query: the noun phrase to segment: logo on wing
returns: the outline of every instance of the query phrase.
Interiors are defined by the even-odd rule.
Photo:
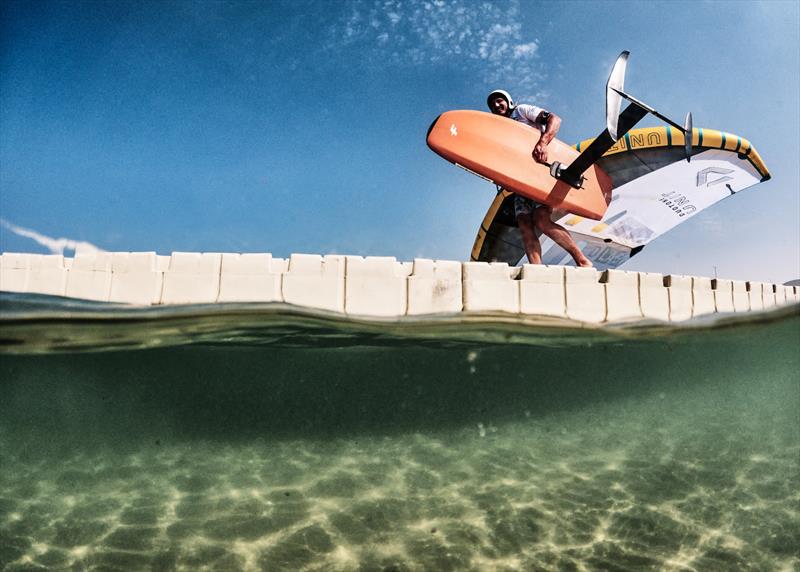
[[[451,136],[457,136],[458,134],[457,128],[455,124],[451,124],[450,129]]]
[[[727,175],[734,172],[732,169],[728,169],[716,167],[709,167],[697,172],[697,187],[705,186],[708,187],[714,186],[733,179],[733,178]],[[713,180],[709,180],[709,175],[722,175],[722,177],[714,178]]]

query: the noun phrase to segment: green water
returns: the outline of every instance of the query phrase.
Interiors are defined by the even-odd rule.
[[[299,314],[259,312],[210,313],[196,308],[172,313],[119,311],[12,297],[4,299],[0,374],[0,570],[797,570],[800,566],[800,318],[797,307],[762,318],[684,327],[599,331],[487,318],[473,323],[421,321],[390,326]]]

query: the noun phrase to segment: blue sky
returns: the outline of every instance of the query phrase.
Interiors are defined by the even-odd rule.
[[[800,15],[797,2],[453,2],[429,0],[381,0],[313,2],[35,2],[7,0],[0,7],[0,216],[6,221],[51,237],[86,241],[108,250],[269,252],[282,257],[294,252],[361,254],[467,260],[476,231],[495,191],[491,185],[452,166],[426,148],[425,133],[432,120],[446,109],[483,108],[487,91],[504,86],[519,100],[535,102],[558,113],[564,119],[559,138],[570,143],[596,135],[604,126],[604,87],[611,65],[621,49],[631,50],[626,89],[679,121],[691,109],[698,127],[720,129],[746,137],[755,145],[773,174],[773,179],[719,203],[652,243],[623,268],[667,273],[711,275],[781,282],[800,277],[800,170],[797,151],[800,128]],[[45,252],[41,245],[0,226],[0,250]]]

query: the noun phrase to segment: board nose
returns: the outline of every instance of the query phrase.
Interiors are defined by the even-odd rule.
[[[431,124],[428,129],[426,135],[426,143],[431,133],[434,127],[441,117],[442,113],[436,117],[436,118]]]

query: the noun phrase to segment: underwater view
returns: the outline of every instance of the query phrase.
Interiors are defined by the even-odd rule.
[[[389,321],[367,320],[266,304],[200,306],[140,309],[31,295],[0,295],[0,570],[217,570],[221,571],[612,570],[797,570],[800,566],[800,307],[672,325],[654,323],[592,329],[576,323],[502,315],[446,316]]]

